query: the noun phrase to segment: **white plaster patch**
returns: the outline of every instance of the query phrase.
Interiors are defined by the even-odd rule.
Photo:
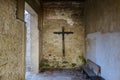
[[[71,26],[75,25],[74,24],[73,20],[71,19],[67,19],[67,23]]]

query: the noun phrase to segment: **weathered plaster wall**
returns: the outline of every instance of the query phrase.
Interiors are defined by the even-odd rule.
[[[120,44],[120,21],[120,1],[118,0],[87,0],[85,13],[86,19],[86,37],[87,43],[86,48],[86,57],[90,59],[96,63],[101,66],[101,75],[107,80],[119,80],[120,78],[120,66],[119,62],[120,58],[120,48],[119,50]]]
[[[120,7],[119,4],[120,6],[120,1],[118,0],[108,0],[110,1],[104,0],[87,0],[86,6],[86,10],[85,14],[87,15],[85,15],[87,19],[86,20],[86,26],[87,24],[86,29],[87,27],[86,31],[87,33],[98,32],[96,31],[107,32],[111,32],[120,31],[120,26],[119,28],[120,22],[119,23],[120,19],[120,13],[119,15],[120,11]]]
[[[85,53],[84,50],[84,28],[82,14],[82,9],[80,8],[66,8],[54,7],[44,6],[44,10],[43,25],[43,50],[44,64],[45,62],[44,67],[61,68],[71,68],[76,66],[81,65],[81,56]],[[74,32],[73,34],[65,35],[65,61],[62,62],[62,35],[55,34],[52,32],[55,32],[62,31],[62,27],[66,28],[65,29],[65,31],[69,31]]]
[[[89,41],[87,45],[87,56],[85,56],[89,59],[90,59],[96,63],[101,66],[101,71],[102,69],[101,75],[107,80],[119,80],[120,78],[120,71],[119,73],[120,67],[119,61],[120,59],[120,49],[119,51],[120,43],[120,33],[115,32],[113,33],[101,33],[97,32],[99,33],[92,33],[88,35],[87,36],[87,41]]]
[[[24,48],[25,48],[24,44],[25,40],[24,35],[24,22],[21,21],[16,19],[16,5],[17,7],[16,2],[17,4],[16,0],[0,0],[0,80],[24,80],[24,67],[25,69],[24,60],[25,58],[24,57],[25,53]]]

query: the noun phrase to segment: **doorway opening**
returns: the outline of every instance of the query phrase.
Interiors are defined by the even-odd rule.
[[[38,21],[38,14],[31,8],[29,4],[25,3],[25,13],[24,11],[25,16],[26,28],[26,76],[25,74],[26,78],[26,80],[28,80],[30,79],[27,79],[28,77],[29,76],[30,76],[35,73],[39,73],[39,36]]]

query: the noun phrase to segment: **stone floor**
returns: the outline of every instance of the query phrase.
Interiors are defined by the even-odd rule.
[[[87,77],[81,73],[79,72],[81,71],[69,70],[63,70],[59,71],[55,70],[57,71],[48,71],[42,72],[38,74],[34,74],[30,72],[26,72],[26,80],[89,80],[84,78]]]

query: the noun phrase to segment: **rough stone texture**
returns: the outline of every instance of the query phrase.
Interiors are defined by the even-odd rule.
[[[120,66],[119,62],[120,58],[120,48],[119,50],[120,44],[120,32],[119,34],[120,28],[120,1],[118,0],[87,0],[86,9],[85,11],[86,15],[86,31],[87,43],[86,47],[87,49],[86,54],[87,58],[91,59],[93,61],[99,65],[101,66],[101,75],[107,80],[119,80],[120,78]]]
[[[60,7],[55,8],[53,7],[51,8],[44,6],[45,7],[44,9],[43,26],[43,58],[44,56],[43,60],[45,64],[44,66],[46,67],[59,68],[70,68],[81,65],[82,63],[81,59],[80,57],[85,53],[84,50],[84,28],[82,14],[82,9],[80,8],[58,8]],[[59,35],[52,33],[58,31],[62,31],[62,27],[66,28],[65,29],[65,31],[69,31],[74,32],[73,34],[65,35],[65,60],[66,61],[62,62],[62,35]]]
[[[24,35],[24,22],[21,21],[16,19],[16,0],[1,0],[0,3],[0,80],[24,80],[24,58],[25,60],[24,55],[25,55],[24,52],[25,52],[24,49],[25,46],[24,45],[25,40]]]

